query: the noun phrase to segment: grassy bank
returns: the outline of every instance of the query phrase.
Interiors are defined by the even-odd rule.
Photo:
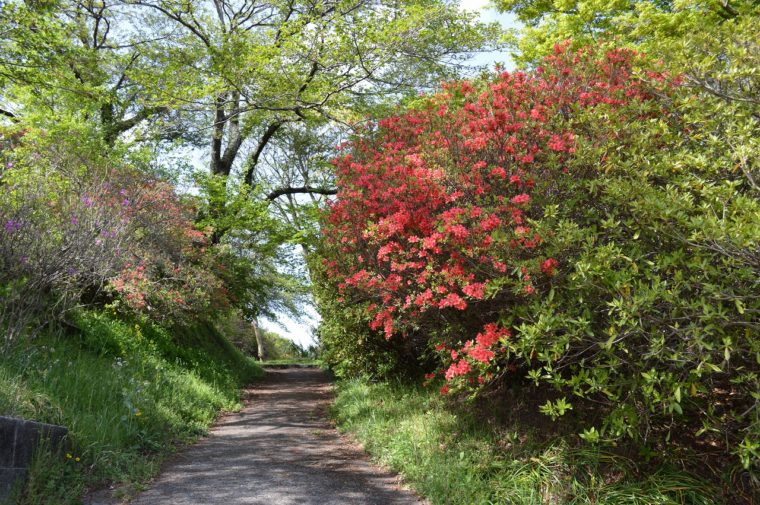
[[[205,431],[220,411],[238,409],[240,387],[261,373],[260,367],[244,356],[210,325],[169,331],[157,326],[135,322],[127,323],[102,314],[87,313],[80,316],[69,335],[42,339],[15,348],[0,358],[0,413],[68,426],[71,443],[62,459],[39,457],[20,502],[56,504],[77,503],[86,489],[111,483],[128,484],[124,489],[134,488],[157,472],[160,462],[180,443],[191,441]]]
[[[436,391],[395,383],[368,384],[358,381],[347,381],[340,384],[333,414],[340,428],[354,434],[377,461],[398,471],[413,488],[436,504],[561,504],[704,505],[717,503],[713,490],[686,474],[670,468],[643,471],[631,460],[588,447],[571,446],[566,438],[541,436],[533,430],[530,423],[506,424],[479,421],[471,409],[455,411],[445,407],[444,400]]]

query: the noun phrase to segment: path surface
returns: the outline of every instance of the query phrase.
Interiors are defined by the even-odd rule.
[[[225,417],[210,432],[209,436],[174,459],[150,488],[132,501],[132,505],[223,505],[254,504],[281,505],[346,505],[351,504],[408,505],[421,503],[413,494],[398,487],[396,477],[372,465],[362,451],[336,432],[326,420],[326,411],[331,399],[331,387],[324,373],[317,369],[268,370],[266,378],[253,387],[249,404],[242,411]]]

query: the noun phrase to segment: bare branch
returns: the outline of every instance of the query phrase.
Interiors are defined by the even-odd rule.
[[[299,187],[294,187],[280,188],[270,192],[267,196],[268,200],[272,201],[280,197],[280,196],[298,194],[310,194],[333,195],[337,194],[337,189],[333,188],[327,188],[304,186]]]

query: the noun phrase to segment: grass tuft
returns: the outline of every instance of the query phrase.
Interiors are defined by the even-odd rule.
[[[591,448],[572,448],[561,438],[541,442],[526,426],[500,426],[484,424],[465,411],[452,411],[437,392],[401,383],[367,383],[357,380],[340,383],[332,413],[340,428],[354,434],[378,462],[401,473],[409,484],[434,504],[531,505],[560,504],[567,505],[596,504],[622,505],[714,505],[714,490],[690,476],[672,468],[663,468],[652,474],[642,474],[630,460]]]

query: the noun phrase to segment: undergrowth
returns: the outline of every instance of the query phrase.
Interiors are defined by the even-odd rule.
[[[19,502],[23,504],[55,504],[80,503],[83,490],[112,483],[125,485],[125,489],[135,488],[157,472],[162,459],[180,444],[192,441],[204,432],[220,412],[238,409],[240,387],[262,373],[260,367],[237,351],[211,324],[170,330],[140,321],[125,322],[104,314],[83,313],[75,321],[76,330],[65,336],[43,338],[15,347],[0,358],[0,413],[65,426],[69,429],[68,446],[60,457],[44,453],[37,458]]]
[[[398,471],[415,490],[436,504],[520,505],[545,504],[579,505],[583,504],[636,505],[706,505],[716,503],[714,489],[680,470],[665,467],[643,471],[634,461],[593,447],[572,445],[564,437],[538,437],[530,426],[514,424],[484,423],[475,419],[472,410],[453,410],[437,392],[399,383],[369,383],[355,380],[340,383],[333,414],[340,428],[355,435],[379,463]]]

